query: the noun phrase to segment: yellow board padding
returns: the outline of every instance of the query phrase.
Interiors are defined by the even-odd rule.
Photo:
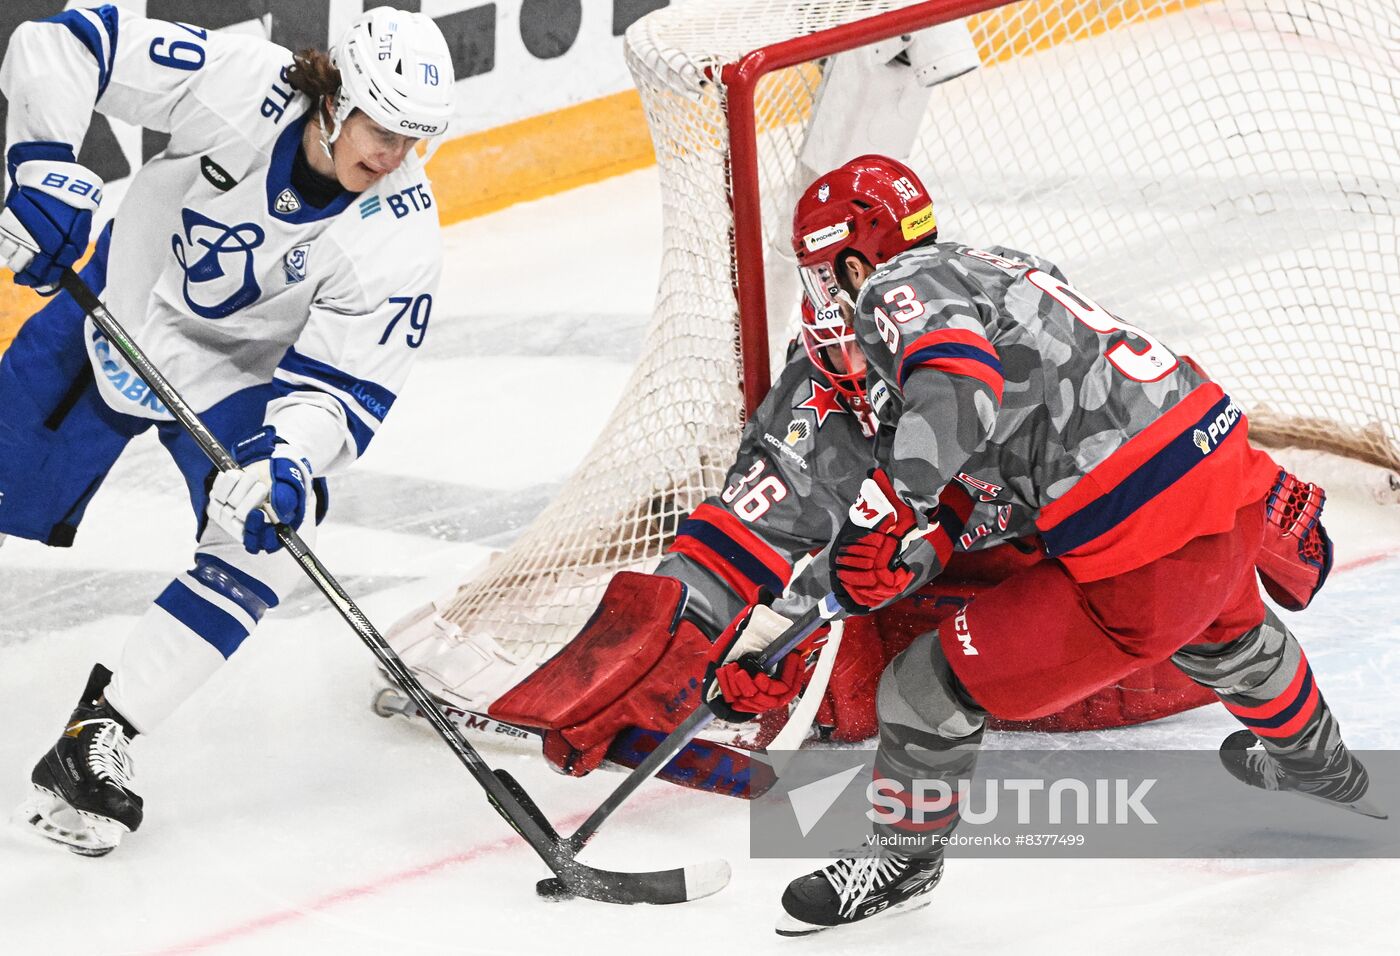
[[[968,25],[984,67],[1047,49],[1060,44],[1097,36],[1130,22],[1143,22],[1215,1],[1211,0],[1028,0],[1024,3],[999,7],[969,18]]]
[[[13,274],[7,269],[0,268],[0,352],[7,348],[22,322],[42,305],[44,300],[30,289],[15,285],[13,281]]]
[[[36,293],[30,288],[16,285],[13,281],[13,273],[8,269],[0,268],[0,354],[6,349],[25,320],[44,305],[48,299]],[[95,246],[90,246],[88,250],[74,267],[81,269],[90,257]]]
[[[428,164],[443,225],[450,225],[522,202],[535,200],[652,165],[656,159],[639,94],[633,89],[446,142]],[[1031,0],[971,17],[968,23],[984,65],[990,66],[1065,43],[1098,35],[1129,22],[1138,22],[1208,3],[1214,0]],[[810,65],[770,76],[763,82],[787,84],[793,96],[775,98],[781,110],[757,117],[761,131],[799,121],[808,113],[819,77]],[[9,272],[0,268],[0,352],[9,343],[22,321],[42,304],[40,296],[13,285]]]
[[[444,225],[480,216],[520,202],[537,199],[655,164],[650,135],[637,91],[631,90],[449,141],[433,156],[428,168]]]

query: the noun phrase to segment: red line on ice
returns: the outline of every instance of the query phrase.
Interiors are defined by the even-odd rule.
[[[221,931],[150,952],[146,956],[175,956],[209,949],[278,925],[293,922],[349,901],[374,895],[390,888],[435,874],[445,869],[505,850],[516,849],[527,850],[525,843],[513,835],[421,865],[389,874],[354,886],[330,892],[307,903],[268,913]],[[559,829],[567,834],[590,815],[590,811],[577,813],[563,820]],[[674,790],[659,790],[632,801],[633,805],[643,805]]]
[[[1400,554],[1400,548],[1393,548],[1367,555],[1336,565],[1333,571],[1340,573],[1371,565]]]

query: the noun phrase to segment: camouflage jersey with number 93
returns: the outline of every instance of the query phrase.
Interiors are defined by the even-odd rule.
[[[947,241],[914,248],[881,265],[860,290],[853,325],[868,363],[870,398],[886,436],[876,453],[900,494],[920,513],[932,513],[946,484],[957,481],[982,502],[1007,506],[1033,522],[1047,550],[1082,582],[1130,571],[1175,550],[1192,538],[1233,528],[1236,510],[1266,495],[1278,466],[1248,443],[1246,417],[1223,389],[1148,333],[1122,320],[1070,285],[1056,266],[1011,250],[986,251]]]

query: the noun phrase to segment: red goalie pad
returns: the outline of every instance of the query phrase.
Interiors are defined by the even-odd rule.
[[[669,733],[694,709],[712,645],[694,625],[682,619],[684,586],[676,579],[622,571],[613,577],[594,615],[577,636],[556,655],[491,705],[488,713],[497,720],[545,730],[545,755],[557,768],[579,777],[600,765],[615,734],[628,727]]]

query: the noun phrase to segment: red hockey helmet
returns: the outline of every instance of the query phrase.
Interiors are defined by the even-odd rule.
[[[899,161],[880,155],[863,155],[816,179],[801,196],[795,208],[792,241],[807,301],[802,313],[803,344],[809,356],[845,397],[863,399],[863,365],[852,361],[856,347],[853,332],[847,323],[846,311],[852,306],[838,279],[838,259],[844,252],[857,252],[873,267],[938,234],[931,200],[916,174]],[[850,370],[858,364],[862,369],[859,374]]]
[[[921,242],[937,236],[937,227],[930,197],[916,174],[903,163],[885,156],[865,154],[816,179],[799,198],[794,212],[793,245],[799,266],[806,268],[820,263],[835,264],[840,253],[855,251],[874,267]]]

